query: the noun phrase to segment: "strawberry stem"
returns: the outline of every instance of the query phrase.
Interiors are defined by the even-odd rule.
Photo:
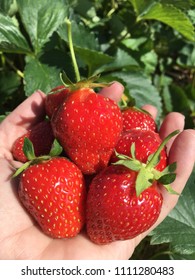
[[[76,59],[74,50],[73,46],[72,33],[71,22],[67,17],[65,21],[67,25],[68,37],[68,39],[70,51],[73,65],[75,74],[76,82],[79,82],[80,80],[80,75],[78,65]]]
[[[167,136],[163,141],[159,147],[150,160],[146,167],[148,169],[152,168],[156,165],[156,161],[157,162],[161,152],[164,147],[171,138],[176,135],[181,131],[178,130],[176,130],[174,131]]]

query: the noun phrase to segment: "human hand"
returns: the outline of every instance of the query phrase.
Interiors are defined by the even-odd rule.
[[[124,241],[117,241],[107,245],[98,245],[91,242],[84,232],[71,239],[53,239],[43,234],[35,222],[23,207],[18,198],[17,191],[17,178],[13,180],[11,178],[15,168],[19,167],[20,163],[14,161],[11,151],[12,146],[15,140],[30,128],[44,118],[45,114],[44,109],[44,102],[45,96],[41,91],[37,91],[13,111],[0,125],[0,168],[1,172],[0,183],[0,223],[1,227],[0,234],[0,259],[97,259],[128,259],[132,254],[139,243],[148,233],[151,229],[133,239]],[[172,131],[178,129],[182,132],[178,136],[170,140],[167,146],[170,163],[177,160],[177,177],[172,186],[177,192],[181,193],[193,169],[195,156],[195,131],[191,130],[187,130],[183,131],[184,125],[184,117],[178,113],[170,113],[164,120],[159,132],[162,138],[166,137]],[[178,196],[168,194],[165,189],[163,191],[164,201],[161,213],[159,218],[152,229],[162,222],[163,220],[177,203]],[[122,84],[117,83],[113,83],[110,87],[104,88],[101,92],[104,96],[108,96],[116,101],[120,100],[123,90]],[[155,119],[157,113],[156,108],[147,104],[144,109],[150,112]]]

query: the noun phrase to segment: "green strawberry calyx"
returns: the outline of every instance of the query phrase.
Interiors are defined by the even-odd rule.
[[[95,75],[88,78],[85,78],[80,80],[76,82],[75,83],[71,81],[65,72],[64,71],[60,73],[60,77],[63,84],[72,91],[74,91],[78,89],[85,88],[101,88],[110,86],[113,83],[101,83],[97,82],[100,77],[100,74]]]
[[[136,191],[136,195],[139,196],[143,191],[151,186],[155,180],[161,184],[166,188],[169,193],[178,195],[180,194],[174,191],[170,184],[175,180],[176,176],[175,169],[176,171],[176,162],[169,165],[162,171],[158,171],[155,167],[159,163],[160,159],[160,154],[162,150],[167,143],[171,138],[179,133],[179,130],[175,130],[166,137],[161,144],[155,153],[149,156],[146,163],[142,163],[142,162],[136,159],[135,152],[135,143],[132,144],[131,149],[131,157],[115,152],[119,160],[112,164],[117,165],[122,165],[134,171],[138,172],[135,185]]]
[[[19,168],[16,171],[12,176],[13,178],[19,175],[20,174],[30,166],[41,162],[46,161],[61,154],[63,149],[56,139],[54,141],[50,151],[48,155],[44,155],[37,157],[35,155],[33,144],[30,140],[29,138],[25,137],[24,140],[23,151],[28,160],[26,163],[25,163]]]
[[[126,101],[127,97],[124,95],[126,94],[123,94],[121,99],[121,103],[119,105],[121,110],[123,111],[127,110],[131,108],[135,111],[137,111],[143,113],[152,117],[152,115],[147,111],[142,108],[137,107],[136,104],[136,100],[132,97],[131,96],[127,98],[129,99],[127,100]]]

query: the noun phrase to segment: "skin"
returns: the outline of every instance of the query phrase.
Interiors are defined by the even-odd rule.
[[[31,127],[44,118],[45,114],[44,109],[44,104],[45,94],[40,91],[36,91],[10,114],[0,125],[0,168],[1,172],[0,183],[0,223],[1,227],[0,234],[0,259],[73,259],[113,259],[126,259],[130,258],[136,247],[149,231],[142,234],[133,239],[125,241],[117,241],[107,245],[97,245],[91,242],[83,231],[77,237],[70,239],[53,239],[43,234],[39,228],[23,207],[18,199],[17,192],[18,178],[13,180],[11,177],[15,169],[21,165],[19,162],[14,161],[11,152],[12,145],[16,139],[23,134]],[[162,138],[166,137],[169,133],[177,129],[181,131],[179,135],[170,140],[167,146],[170,163],[177,160],[177,177],[172,186],[177,192],[181,193],[193,169],[195,156],[195,130],[183,130],[184,126],[184,116],[179,113],[173,112],[165,117],[160,129],[160,134]],[[150,231],[163,221],[176,204],[178,199],[178,195],[169,195],[163,187],[162,192],[164,197],[164,201],[161,213],[159,218],[155,225],[150,230]],[[123,87],[119,82],[114,82],[110,87],[104,88],[101,92],[104,96],[108,96],[116,101],[119,101],[123,92]],[[150,112],[155,119],[157,111],[155,107],[145,104],[144,109]]]

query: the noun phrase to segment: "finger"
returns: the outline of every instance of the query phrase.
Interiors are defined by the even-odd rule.
[[[179,113],[175,112],[171,112],[173,113],[169,113],[165,118],[160,128],[159,133],[162,139],[163,139],[167,136],[172,132],[176,130],[178,130],[183,131],[184,127],[184,120],[185,120],[183,115]],[[170,149],[172,145],[172,144],[177,136],[175,136],[170,139],[167,145],[167,152],[168,154]]]
[[[26,128],[28,128],[36,123],[41,119],[43,118],[45,114],[44,105],[45,94],[41,91],[38,90],[29,97],[23,102],[7,117],[7,121],[13,125],[17,125],[22,126]]]
[[[11,149],[12,146],[14,142],[18,137],[22,135],[35,124],[42,120],[45,116],[44,103],[45,95],[42,91],[37,91],[34,93],[22,103],[4,119],[0,125],[0,133],[1,135],[0,140],[3,144],[8,150]]]
[[[193,169],[195,162],[195,131],[190,129],[188,130],[184,130],[175,140],[170,150],[169,157],[169,161],[170,163],[177,162],[177,169],[176,171],[177,175],[176,179],[173,184],[172,184],[176,191],[180,193],[183,189]]]
[[[143,109],[148,112],[148,113],[152,115],[153,119],[156,119],[157,115],[157,108],[151,105],[147,104],[143,106],[142,105],[142,109]]]
[[[170,150],[169,159],[169,163],[171,163],[176,162],[177,164],[176,174],[176,178],[174,182],[172,184],[172,188],[177,192],[181,194],[189,178],[194,166],[195,160],[195,131],[191,130],[185,130],[176,138]],[[168,193],[164,187],[162,191],[164,199],[164,203],[162,211],[163,216],[167,215],[174,207],[176,204],[179,197],[178,195],[173,195]]]
[[[194,166],[195,160],[195,130],[185,130],[179,134],[176,138],[170,150],[169,159],[169,163],[177,162],[176,179],[171,185],[174,190],[179,193],[183,193],[182,192],[189,178]],[[180,196],[168,193],[166,189],[162,187],[163,200],[163,204],[161,212],[159,217],[156,223],[147,231],[137,237],[136,238],[136,245],[138,245],[141,240],[152,230],[164,220],[170,212],[175,206]]]
[[[106,97],[108,97],[117,102],[119,102],[121,99],[122,95],[124,91],[124,87],[121,83],[117,82],[113,82],[109,87],[106,87],[101,90],[100,93],[101,94]]]

